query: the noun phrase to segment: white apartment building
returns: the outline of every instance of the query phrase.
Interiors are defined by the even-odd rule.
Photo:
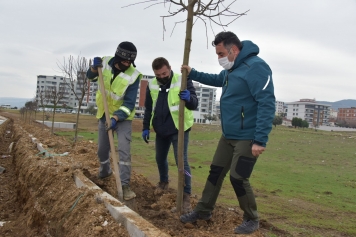
[[[196,90],[196,94],[199,102],[198,108],[194,111],[193,110],[194,122],[199,123],[206,123],[208,122],[204,119],[204,115],[212,115],[216,114],[216,88],[208,87],[202,85],[202,84],[193,81],[193,86],[194,86]]]
[[[277,101],[276,99],[275,104],[275,115],[280,115],[284,113],[284,102],[280,101]]]
[[[39,101],[41,92],[50,91],[54,88],[57,92],[64,89],[64,97],[59,102],[56,107],[60,108],[67,107],[78,108],[78,102],[73,92],[67,83],[71,81],[61,76],[53,76],[39,75],[37,77],[36,100]],[[87,106],[94,105],[95,107],[95,95],[99,85],[95,82],[90,82],[88,86],[89,86],[89,90],[84,97],[82,107],[83,110],[87,108]],[[74,84],[75,90],[78,97],[81,97],[81,90],[78,84]],[[49,100],[44,104],[49,105],[53,105],[53,103]]]
[[[40,92],[56,87],[58,92],[60,87],[65,87],[64,97],[57,105],[58,108],[63,108],[64,105],[71,107],[74,109],[78,109],[78,101],[68,85],[66,83],[64,78],[60,76],[52,76],[38,75],[37,78],[37,82],[36,97],[39,101]],[[203,86],[197,82],[193,82],[199,102],[199,106],[193,113],[194,118],[194,122],[201,123],[205,123],[204,115],[207,114],[216,115],[219,117],[216,110],[216,88],[214,88]],[[143,115],[145,107],[146,88],[150,80],[155,76],[143,75],[137,94],[135,106],[137,115]],[[81,112],[84,113],[88,106],[92,105],[96,106],[96,92],[98,89],[98,82],[90,82],[88,91],[84,97],[82,106],[81,107]],[[77,96],[81,96],[81,91],[78,85],[75,84]],[[47,105],[54,105],[50,101]],[[66,80],[69,82],[69,79]]]
[[[286,118],[290,120],[291,120],[295,117],[297,117],[307,121],[309,124],[314,125],[320,125],[327,124],[329,119],[329,111],[330,105],[324,104],[319,103],[314,100],[316,99],[301,99],[298,101],[294,102],[290,102],[284,103],[287,105],[286,114]]]

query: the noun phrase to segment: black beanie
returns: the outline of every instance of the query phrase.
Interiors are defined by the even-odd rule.
[[[137,55],[137,50],[134,44],[130,42],[126,41],[119,44],[115,53],[115,61],[122,61],[127,60],[131,61],[134,67],[136,67],[136,65],[134,63],[134,61]]]

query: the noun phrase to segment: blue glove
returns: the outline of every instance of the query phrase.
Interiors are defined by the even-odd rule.
[[[142,135],[143,140],[147,143],[148,143],[149,137],[149,133],[150,133],[148,129],[144,129],[146,130],[143,130]]]
[[[93,63],[92,67],[97,70],[98,67],[103,67],[102,62],[102,58],[98,57],[94,57],[93,62]]]
[[[112,117],[111,120],[111,126],[107,128],[107,130],[114,129],[117,123],[116,119]]]
[[[185,91],[181,91],[179,94],[180,98],[181,99],[187,102],[190,102],[190,91],[188,90],[184,90]]]

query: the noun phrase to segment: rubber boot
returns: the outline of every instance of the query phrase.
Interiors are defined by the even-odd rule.
[[[130,189],[129,185],[124,185],[122,186],[123,192],[123,197],[125,201],[130,200],[136,197],[136,194]]]
[[[184,214],[188,213],[192,211],[192,209],[190,201],[190,194],[186,193],[184,193],[183,196],[183,214]]]

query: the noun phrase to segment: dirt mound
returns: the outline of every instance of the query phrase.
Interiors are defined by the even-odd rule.
[[[103,204],[98,204],[94,197],[94,193],[85,189],[79,189],[75,186],[72,175],[74,170],[81,170],[84,174],[105,191],[117,198],[116,185],[114,175],[104,181],[97,179],[98,163],[96,153],[98,146],[90,141],[80,141],[74,146],[62,137],[51,135],[49,129],[37,123],[29,125],[16,120],[8,123],[6,129],[12,135],[10,139],[0,141],[2,154],[10,156],[1,160],[0,166],[6,166],[6,172],[0,176],[1,187],[0,192],[0,221],[6,222],[0,229],[0,236],[128,236],[127,231],[113,219]],[[131,186],[137,195],[136,202],[136,212],[163,231],[173,236],[235,236],[232,231],[242,220],[240,211],[230,207],[222,206],[217,206],[210,221],[199,221],[194,225],[185,225],[180,222],[176,213],[170,210],[175,207],[176,191],[172,189],[159,193],[155,193],[154,185],[142,175],[133,172]],[[39,153],[35,146],[31,141],[30,133],[43,144],[48,153]],[[272,225],[262,221],[262,228],[251,236],[263,236]],[[10,153],[5,151],[11,142],[14,142],[14,150]],[[276,236],[284,236],[285,233],[274,228]],[[192,205],[196,206],[197,198],[192,197]]]

